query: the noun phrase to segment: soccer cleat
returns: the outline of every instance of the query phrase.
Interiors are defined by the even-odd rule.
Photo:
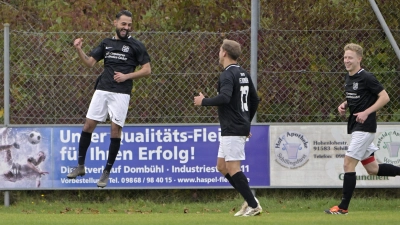
[[[345,215],[348,214],[348,210],[341,209],[337,206],[333,206],[333,207],[329,209],[324,211],[325,213],[330,214],[341,214]]]
[[[103,188],[107,186],[108,181],[110,173],[109,171],[104,170],[102,175],[99,180],[98,179],[97,185],[99,188]]]
[[[67,178],[71,179],[75,179],[78,176],[84,176],[85,174],[85,166],[83,165],[78,165],[78,166],[74,168],[74,170],[70,172],[67,176]]]
[[[243,201],[245,202],[243,203],[240,210],[233,215],[235,216],[243,216],[245,213],[247,209],[248,205],[247,201]],[[254,197],[259,207],[261,208],[261,205],[260,207],[259,202],[257,198],[255,197]]]
[[[243,201],[245,202],[243,203],[240,210],[233,215],[236,216],[243,216],[244,212],[245,213],[248,206],[248,205],[247,201]]]
[[[253,207],[248,206],[245,213],[242,215],[245,217],[252,216],[256,216],[261,214],[262,213],[262,209],[260,205],[258,204],[256,208],[251,208]]]

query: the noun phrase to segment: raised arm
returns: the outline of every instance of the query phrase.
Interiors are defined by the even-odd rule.
[[[97,61],[92,57],[87,56],[83,51],[81,47],[82,47],[83,39],[81,38],[77,38],[74,42],[74,46],[76,49],[79,57],[84,64],[85,65],[88,67],[93,67],[94,65]]]

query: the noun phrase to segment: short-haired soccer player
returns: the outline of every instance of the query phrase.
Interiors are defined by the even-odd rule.
[[[369,175],[388,176],[395,176],[400,175],[400,168],[390,164],[378,164],[374,157],[374,152],[379,149],[373,143],[377,127],[376,111],[386,105],[390,100],[388,94],[380,83],[373,74],[361,67],[361,62],[363,55],[363,49],[359,44],[349,43],[344,48],[344,63],[345,67],[348,72],[345,79],[345,86],[346,100],[338,106],[338,111],[341,115],[345,115],[347,107],[350,112],[347,128],[348,134],[351,134],[351,140],[344,158],[344,167],[343,192],[341,204],[324,211],[329,214],[347,214],[351,198],[356,185],[356,166],[360,160]]]
[[[219,52],[219,62],[224,69],[219,78],[218,87],[217,91],[219,94],[212,98],[205,98],[201,92],[198,96],[194,97],[194,104],[200,106],[218,106],[218,114],[221,127],[221,139],[218,152],[217,165],[218,171],[223,174],[234,188],[242,195],[245,200],[241,208],[234,216],[253,216],[261,214],[262,209],[258,201],[251,192],[247,178],[240,168],[241,161],[245,159],[245,146],[246,138],[251,136],[250,130],[251,122],[255,114],[258,107],[259,101],[256,90],[249,73],[237,64],[237,60],[241,53],[241,47],[238,42],[231,40],[224,40]]]
[[[74,45],[81,60],[87,67],[93,67],[96,62],[104,59],[104,70],[97,80],[94,93],[86,116],[86,120],[80,137],[79,144],[78,166],[66,176],[71,179],[85,175],[85,161],[86,153],[91,142],[92,133],[99,122],[104,122],[109,114],[111,122],[111,134],[108,159],[102,175],[98,181],[96,186],[103,188],[107,185],[111,169],[114,163],[120,148],[121,136],[122,128],[124,125],[128,110],[130,98],[133,84],[132,80],[147,76],[151,74],[150,58],[144,45],[138,40],[129,35],[132,27],[132,13],[125,9],[117,14],[114,23],[116,33],[114,37],[104,39],[97,47],[92,50],[88,56],[81,50],[83,38],[79,38],[74,41]],[[137,66],[142,66],[139,70],[135,71]]]

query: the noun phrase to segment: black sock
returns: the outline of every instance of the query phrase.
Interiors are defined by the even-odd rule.
[[[236,186],[232,178],[228,172],[225,176],[226,179],[228,180],[232,187],[234,187],[236,190]]]
[[[111,142],[110,142],[108,158],[106,166],[104,170],[108,171],[110,172],[119,151],[120,146],[121,138],[111,138]]]
[[[356,186],[356,172],[349,172],[344,174],[343,187],[343,193],[342,200],[338,207],[341,209],[347,210],[351,200],[353,192]]]
[[[378,176],[391,176],[396,177],[394,176],[400,175],[400,167],[395,166],[391,164],[379,164],[379,169],[377,175]]]
[[[87,133],[89,132],[82,131],[81,134],[79,142],[79,149],[78,164],[80,165],[84,165],[85,161],[86,154],[89,146],[91,142],[92,133]]]
[[[255,208],[257,207],[257,203],[251,191],[248,183],[247,178],[242,171],[240,171],[238,172],[232,176],[232,180],[234,181],[236,188],[248,204],[250,207]]]

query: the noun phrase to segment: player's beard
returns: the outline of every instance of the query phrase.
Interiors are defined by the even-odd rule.
[[[118,38],[124,40],[122,39],[127,39],[129,35],[129,31],[125,29],[120,29],[116,28],[116,33],[118,37]],[[127,31],[126,32],[125,36],[121,36],[121,30]]]

